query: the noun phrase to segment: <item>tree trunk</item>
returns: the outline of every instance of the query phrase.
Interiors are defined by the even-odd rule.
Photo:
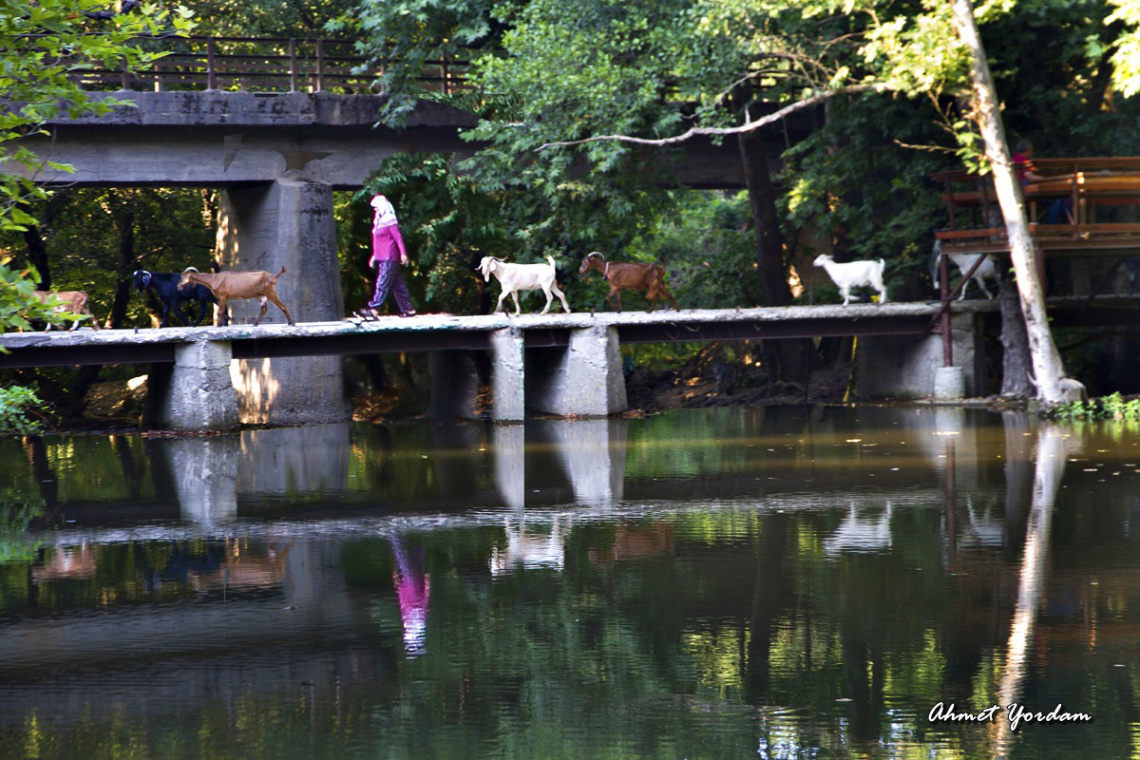
[[[760,136],[754,131],[739,135],[739,144],[743,165],[743,171],[757,237],[757,270],[760,281],[764,306],[784,306],[791,303],[792,295],[783,266],[783,248],[776,210],[776,198]]]
[[[776,210],[776,197],[760,135],[753,131],[740,135],[738,140],[757,240],[757,271],[760,281],[763,306],[787,306],[793,299],[783,260],[783,243]],[[809,367],[810,353],[814,348],[809,339],[769,341],[764,346],[765,355],[776,357],[778,379],[789,382],[805,383]]]
[[[1001,393],[1002,397],[1027,399],[1035,395],[1030,379],[1032,362],[1024,320],[1015,283],[1003,277],[999,283],[999,300],[1001,311],[1001,341],[1003,349],[1003,360]]]
[[[1038,398],[1047,407],[1078,399],[1084,394],[1084,388],[1079,382],[1065,377],[1063,365],[1047,321],[1044,293],[1037,273],[1033,241],[1029,233],[1022,192],[1009,153],[1005,137],[1000,108],[986,59],[986,55],[974,17],[970,0],[953,0],[952,4],[958,36],[970,52],[975,112],[984,142],[986,155],[994,175],[995,186],[1006,229],[1025,321]]]
[[[110,314],[108,328],[120,328],[124,322],[131,295],[132,273],[140,266],[139,258],[135,251],[135,218],[133,209],[127,206],[115,215],[115,222],[119,232],[119,255],[117,287]]]
[[[37,225],[30,225],[24,230],[23,235],[27,248],[27,263],[36,269],[39,278],[36,288],[40,290],[51,290],[51,275],[46,247],[43,238]]]

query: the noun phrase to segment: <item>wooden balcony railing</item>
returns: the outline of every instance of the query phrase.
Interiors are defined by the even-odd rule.
[[[374,93],[372,83],[384,71],[369,64],[368,59],[356,54],[351,41],[323,39],[208,37],[139,38],[135,44],[168,54],[147,70],[135,72],[83,67],[73,69],[72,74],[81,85],[91,90],[229,90],[265,93],[300,92],[328,92],[346,94]],[[415,82],[424,89],[449,94],[464,89],[467,62],[463,60],[430,61]]]
[[[1031,234],[1039,250],[1066,255],[1117,255],[1121,250],[1140,249],[1140,156],[1033,159],[1034,169],[1043,179],[1026,183],[1022,188],[1026,200]],[[962,171],[938,173],[934,178],[943,185],[942,199],[948,212],[947,224],[935,234],[948,252],[977,253],[999,253],[1009,251],[991,177],[982,177]],[[1048,219],[1044,210],[1058,201],[1063,201],[1064,213]]]

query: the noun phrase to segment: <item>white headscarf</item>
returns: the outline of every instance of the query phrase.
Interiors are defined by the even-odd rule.
[[[374,209],[373,228],[379,228],[396,224],[397,220],[396,214],[392,205],[384,195],[378,194],[371,199],[370,203]]]

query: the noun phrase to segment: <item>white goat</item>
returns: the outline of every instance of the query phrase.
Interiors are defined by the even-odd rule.
[[[992,279],[996,284],[999,280],[999,273],[994,259],[986,254],[948,253],[948,257],[957,267],[963,276],[973,267],[976,260],[984,255],[985,259],[974,272],[972,278],[978,285],[989,300],[994,298],[985,286],[985,279]],[[931,271],[932,278],[937,286],[939,279],[938,270],[942,249],[940,240],[935,240]],[[969,283],[968,281],[962,287],[958,300],[965,299]]]
[[[541,313],[548,314],[552,301],[552,293],[560,299],[565,312],[570,312],[567,300],[555,281],[556,274],[554,258],[547,255],[548,264],[522,264],[508,263],[496,257],[483,257],[478,270],[488,282],[493,273],[503,287],[494,312],[503,312],[503,302],[509,293],[516,307],[515,316],[520,314],[518,291],[542,289],[547,299],[546,305]]]
[[[888,299],[883,280],[885,261],[881,259],[877,261],[863,260],[844,263],[836,263],[830,254],[821,254],[813,261],[814,265],[823,267],[839,289],[844,305],[849,304],[851,288],[856,287],[870,286],[880,294],[879,303],[885,303]]]

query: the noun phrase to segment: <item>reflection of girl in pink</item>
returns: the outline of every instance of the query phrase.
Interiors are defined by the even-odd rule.
[[[393,573],[393,582],[397,592],[403,626],[403,635],[406,654],[410,659],[425,652],[426,622],[430,592],[430,577],[424,570],[424,548],[420,547],[410,550],[405,547],[403,537],[397,534],[390,539],[392,544],[398,570]]]

